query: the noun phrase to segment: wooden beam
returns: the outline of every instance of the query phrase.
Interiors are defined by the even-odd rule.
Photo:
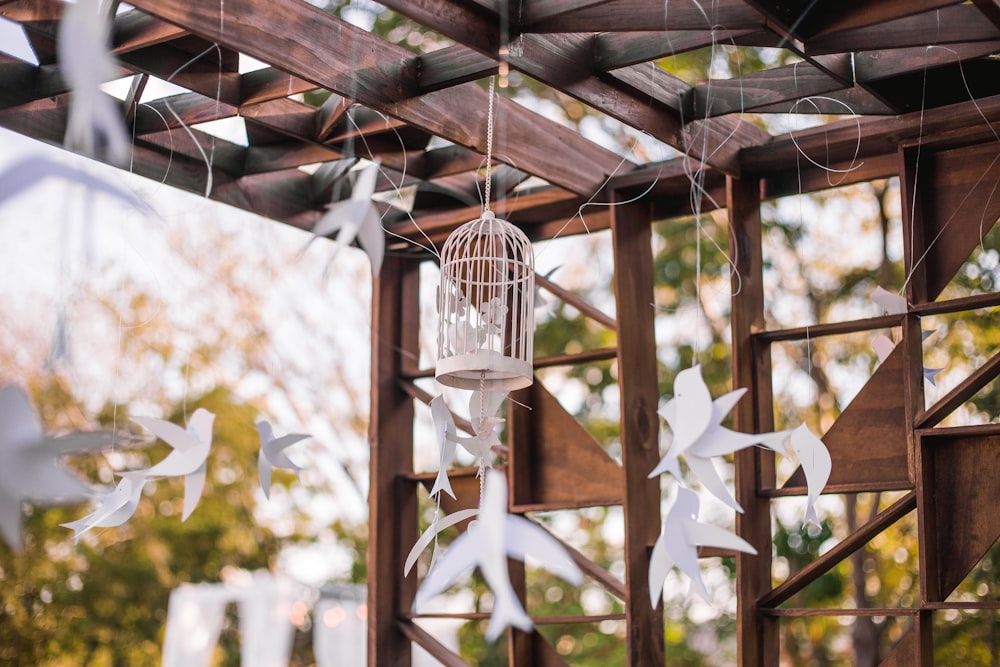
[[[808,63],[797,63],[724,80],[716,80],[696,86],[686,93],[684,105],[688,116],[696,118],[710,117],[736,112],[751,111],[784,101],[795,101],[807,97],[821,95],[845,88],[842,79],[853,80],[850,55],[839,55],[834,59],[826,59],[828,67],[836,69],[840,74],[840,78],[833,77]]]
[[[458,144],[486,153],[487,92],[471,82],[416,98],[408,97],[416,76],[388,78],[382,72],[381,66],[407,58],[407,52],[312,6],[295,0],[230,0],[226,5],[227,22],[220,27],[216,8],[175,0],[137,0],[134,5],[202,36],[270,63],[279,61],[288,72]],[[621,161],[616,155],[586,140],[573,131],[545,119],[504,98],[498,98],[497,121],[510,128],[508,136],[498,138],[497,155],[506,155],[518,168],[582,194],[591,194]],[[284,26],[281,32],[274,31],[273,26]],[[456,95],[464,102],[455,104]]]
[[[983,15],[995,26],[1000,27],[1000,4],[998,4],[997,0],[973,0],[974,3]]]
[[[845,52],[926,46],[930,43],[938,45],[984,41],[995,41],[1000,38],[1000,28],[984,18],[975,5],[956,4],[938,10],[835,32],[827,32],[806,42],[806,52],[811,55]],[[905,6],[909,3],[893,2],[897,6]]]
[[[418,537],[416,488],[402,483],[402,477],[413,470],[413,400],[398,384],[403,356],[419,353],[418,331],[415,323],[419,321],[419,267],[417,262],[390,256],[385,259],[373,291],[370,444],[369,543],[367,556],[368,588],[368,667],[409,667],[411,660],[411,635],[397,623],[398,614],[410,610],[416,590],[416,578],[402,576],[405,554]]]
[[[658,0],[608,0],[607,2],[554,16],[523,26],[526,31],[540,33],[701,30],[731,30],[758,29],[764,26],[763,16],[742,0],[713,0],[710,4],[693,0],[672,0],[668,3]]]
[[[766,133],[736,119],[707,121],[699,131],[704,142],[689,143],[689,130],[685,127],[677,110],[680,100],[669,91],[690,87],[658,67],[643,68],[632,80],[625,81],[626,70],[618,70],[613,77],[599,77],[592,71],[596,36],[587,34],[562,34],[542,35],[525,33],[513,44],[508,59],[511,67],[531,76],[622,122],[647,132],[657,138],[682,150],[703,151],[708,162],[728,173],[738,173],[737,153],[745,146],[758,144],[770,139]],[[496,54],[500,46],[499,19],[451,0],[443,0],[449,11],[441,11],[442,0],[388,0],[387,5],[396,11],[447,36],[488,55]],[[658,94],[665,87],[667,94]]]
[[[916,492],[911,491],[881,512],[873,519],[850,534],[820,556],[796,572],[791,574],[784,582],[760,597],[756,602],[760,608],[772,608],[782,604],[811,583],[830,570],[879,534],[917,507]]]
[[[607,71],[660,58],[679,54],[716,44],[726,44],[739,37],[757,32],[746,29],[740,30],[709,31],[701,30],[654,32],[650,31],[604,32],[596,34],[594,46],[594,67],[600,70]]]
[[[497,72],[498,63],[495,59],[461,45],[452,45],[417,57],[417,71],[419,95],[477,80]]]
[[[618,328],[618,362],[621,397],[621,420],[620,435],[623,465],[625,472],[625,535],[627,643],[627,666],[632,667],[655,667],[664,665],[664,633],[662,605],[655,609],[651,606],[648,578],[650,550],[660,531],[660,488],[658,479],[649,479],[648,475],[659,459],[659,418],[656,412],[659,400],[653,301],[653,261],[651,245],[651,216],[648,202],[620,203],[612,208],[612,235],[615,264],[614,287]]]
[[[733,387],[748,387],[749,395],[734,408],[734,429],[742,432],[757,433],[773,430],[772,419],[770,347],[755,344],[752,332],[764,328],[764,297],[761,222],[759,200],[761,183],[755,177],[728,181],[727,196],[730,230],[729,254],[735,259],[731,308]],[[737,581],[737,643],[738,659],[740,667],[767,667],[778,663],[778,622],[760,617],[756,600],[771,589],[771,528],[770,501],[757,493],[762,486],[770,486],[771,479],[762,480],[762,471],[766,468],[773,474],[773,458],[764,456],[757,448],[748,448],[735,454],[735,495],[745,512],[736,515],[736,532],[757,549],[757,555],[742,553],[736,555]]]

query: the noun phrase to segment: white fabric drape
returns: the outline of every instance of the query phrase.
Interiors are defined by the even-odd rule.
[[[177,588],[170,595],[163,651],[162,667],[201,667],[210,665],[212,656],[223,622],[227,602],[224,597],[216,595],[204,595],[196,586]]]

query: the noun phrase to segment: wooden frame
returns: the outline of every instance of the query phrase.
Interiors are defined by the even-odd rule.
[[[113,21],[113,46],[123,76],[132,77],[121,114],[135,138],[132,171],[201,194],[212,176],[211,198],[307,229],[321,216],[346,168],[357,157],[379,157],[393,183],[417,187],[414,220],[386,215],[390,254],[374,287],[373,324],[369,586],[369,664],[406,665],[414,642],[447,666],[465,664],[422,628],[410,609],[415,583],[402,577],[402,552],[416,537],[417,488],[431,480],[412,468],[413,401],[431,399],[414,381],[434,374],[417,366],[419,264],[431,258],[415,241],[439,244],[456,226],[478,216],[488,96],[480,81],[502,65],[677,149],[679,157],[640,166],[501,96],[497,113],[499,160],[507,162],[493,208],[536,240],[610,228],[615,260],[615,318],[544,278],[541,286],[618,335],[616,347],[535,359],[535,369],[598,360],[617,361],[622,399],[620,468],[542,387],[524,391],[536,411],[511,410],[507,461],[512,512],[618,504],[624,507],[627,570],[624,583],[574,551],[578,565],[625,604],[629,666],[663,664],[662,616],[648,606],[645,576],[649,549],[659,530],[659,487],[645,477],[657,458],[657,387],[652,302],[650,222],[691,213],[692,174],[699,175],[699,209],[728,208],[731,247],[742,284],[732,302],[733,382],[750,390],[735,412],[736,427],[750,432],[773,428],[770,346],[777,342],[899,326],[903,342],[826,435],[836,466],[827,493],[899,490],[905,494],[811,564],[772,586],[770,512],[775,498],[805,493],[797,480],[777,489],[771,455],[750,449],[736,456],[736,491],[745,510],[736,528],[762,555],[737,555],[739,662],[746,667],[776,665],[781,617],[857,614],[912,616],[914,626],[882,664],[933,664],[932,613],[957,605],[946,600],[951,590],[1000,532],[988,508],[1000,493],[995,483],[973,483],[977,460],[993,460],[1000,436],[996,426],[940,429],[942,420],[1000,374],[1000,355],[995,355],[955,389],[925,410],[921,370],[920,317],[1000,306],[998,292],[941,300],[941,291],[1000,213],[989,185],[1000,179],[996,161],[1000,98],[1000,10],[994,0],[877,0],[854,3],[812,3],[804,14],[777,0],[678,0],[387,0],[386,6],[455,42],[433,53],[413,53],[298,0],[228,0],[222,5],[171,0],[136,0]],[[908,306],[906,314],[775,331],[764,328],[760,200],[830,187],[829,167],[847,184],[898,176],[903,188]],[[920,533],[920,604],[903,610],[788,609],[790,597],[903,517],[915,512]],[[39,64],[0,54],[0,125],[50,143],[61,143],[71,98],[54,53],[60,0],[0,0],[0,15],[22,26]],[[782,48],[797,61],[709,82],[685,82],[652,63],[663,57],[713,46]],[[842,114],[848,108],[865,117],[829,121],[813,129],[772,136],[743,116],[744,112]],[[508,638],[512,665],[564,665],[542,636],[515,632]],[[202,122],[239,116],[247,126],[247,146],[223,142],[198,127]],[[948,540],[942,516],[960,509],[976,529],[968,540]],[[140,101],[151,78],[171,81],[187,92],[158,100]],[[593,198],[624,203],[617,207],[573,215]],[[240,72],[240,54],[267,62],[265,70]],[[464,473],[454,483],[460,494],[475,494],[475,479]],[[511,194],[531,174],[548,184]],[[876,444],[860,454],[851,444],[860,437]],[[451,143],[428,149],[431,136]],[[308,103],[301,94],[314,93],[324,101]]]

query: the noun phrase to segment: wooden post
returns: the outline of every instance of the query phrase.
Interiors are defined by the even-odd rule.
[[[648,580],[649,554],[660,530],[660,486],[658,480],[647,478],[659,459],[658,443],[659,425],[656,412],[659,398],[655,341],[653,299],[653,267],[651,244],[651,212],[647,201],[616,205],[611,209],[615,268],[614,283],[618,329],[618,367],[621,396],[621,432],[622,464],[625,470],[625,492],[624,497],[626,580],[627,664],[631,667],[655,667],[664,665],[664,632],[662,606],[654,610],[650,604]]]
[[[367,558],[368,603],[368,667],[408,667],[411,663],[411,642],[397,627],[398,613],[410,610],[416,589],[416,576],[403,577],[404,555],[417,538],[417,499],[415,487],[404,480],[401,476],[412,471],[413,451],[413,401],[398,383],[405,359],[415,358],[418,351],[419,302],[418,297],[419,277],[417,261],[386,257],[373,289],[372,330],[370,444],[369,543]]]
[[[756,432],[772,429],[773,415],[771,401],[770,350],[768,346],[755,344],[753,333],[763,329],[764,299],[762,277],[762,260],[759,179],[748,176],[741,179],[727,179],[727,202],[730,224],[730,253],[735,263],[731,317],[732,343],[733,388],[748,387],[748,395],[734,408],[734,427],[739,431]],[[762,667],[778,664],[778,620],[761,615],[755,601],[770,589],[770,559],[772,540],[770,529],[770,501],[759,494],[762,473],[773,477],[773,458],[762,456],[759,448],[748,448],[735,454],[735,482],[737,499],[746,511],[736,515],[736,532],[758,549],[758,555],[737,553],[737,634],[738,664],[744,667]]]

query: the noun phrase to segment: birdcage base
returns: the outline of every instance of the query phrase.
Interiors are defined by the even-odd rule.
[[[533,382],[533,368],[530,362],[512,358],[494,351],[478,350],[472,353],[444,358],[439,360],[436,367],[436,380],[447,386],[468,390],[509,391],[529,387]]]

